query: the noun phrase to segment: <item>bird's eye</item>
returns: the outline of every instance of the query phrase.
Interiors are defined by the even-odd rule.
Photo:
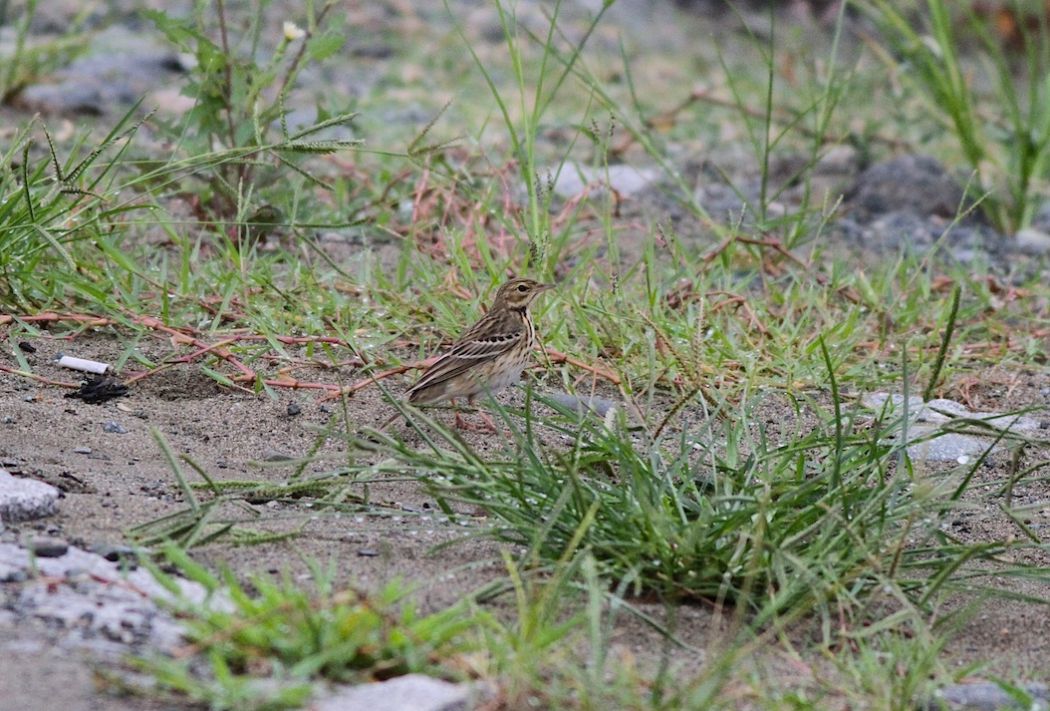
[[[528,291],[528,286],[525,284],[520,284],[517,288],[518,291],[522,293]]]

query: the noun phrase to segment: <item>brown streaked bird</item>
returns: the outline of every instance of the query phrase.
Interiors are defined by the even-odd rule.
[[[538,342],[529,307],[538,295],[554,286],[523,278],[514,278],[499,287],[491,307],[483,317],[457,339],[450,349],[439,357],[407,392],[409,402],[415,404],[433,404],[465,397],[471,405],[477,395],[484,393],[494,394],[518,381]],[[456,425],[463,428],[464,422],[456,411]],[[490,418],[483,416],[489,428],[496,430]]]

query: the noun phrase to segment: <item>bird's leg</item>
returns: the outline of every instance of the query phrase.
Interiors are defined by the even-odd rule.
[[[450,397],[450,405],[453,407],[455,416],[454,424],[457,429],[466,430],[470,429],[469,423],[465,421],[459,409],[455,405],[455,399]],[[468,403],[471,401],[468,397]]]
[[[499,431],[491,417],[486,412],[480,412],[480,416],[484,424],[483,426],[468,422],[462,417],[458,409],[456,409],[456,417],[455,424],[457,428],[465,431],[486,432],[494,434]],[[467,404],[472,407],[474,406],[474,396],[467,396]]]
[[[480,416],[484,425],[483,427],[475,426],[476,431],[494,434],[498,433],[499,431],[495,423],[489,414],[484,411],[479,411]],[[473,405],[474,401],[474,396],[471,396],[467,399],[469,404]]]
[[[480,415],[487,432],[494,434],[499,433],[499,429],[490,415],[485,412],[481,412]],[[483,430],[479,427],[479,431]]]

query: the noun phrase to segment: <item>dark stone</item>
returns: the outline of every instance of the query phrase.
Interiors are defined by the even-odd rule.
[[[65,541],[60,539],[44,538],[39,539],[33,539],[29,541],[26,547],[36,556],[42,558],[57,558],[65,555],[69,548],[69,544]]]
[[[945,218],[952,218],[972,204],[972,200],[964,201],[964,190],[937,160],[927,156],[915,155],[905,155],[875,164],[862,173],[846,196],[845,203],[849,212],[862,221],[868,221],[882,215],[897,212],[908,213],[918,216],[934,215]]]
[[[115,111],[119,112],[159,86],[169,84],[186,70],[177,53],[154,34],[134,31],[122,25],[115,25],[97,34],[86,52],[38,83],[25,87],[12,101],[19,108],[46,114],[99,115]]]
[[[135,549],[127,546],[115,545],[100,545],[91,547],[90,551],[98,555],[111,562],[124,562],[137,564],[138,558]]]

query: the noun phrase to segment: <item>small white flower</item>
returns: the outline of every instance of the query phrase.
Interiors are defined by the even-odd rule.
[[[286,40],[290,42],[303,38],[306,34],[305,31],[293,22],[289,21],[285,21],[283,24],[283,33]]]

